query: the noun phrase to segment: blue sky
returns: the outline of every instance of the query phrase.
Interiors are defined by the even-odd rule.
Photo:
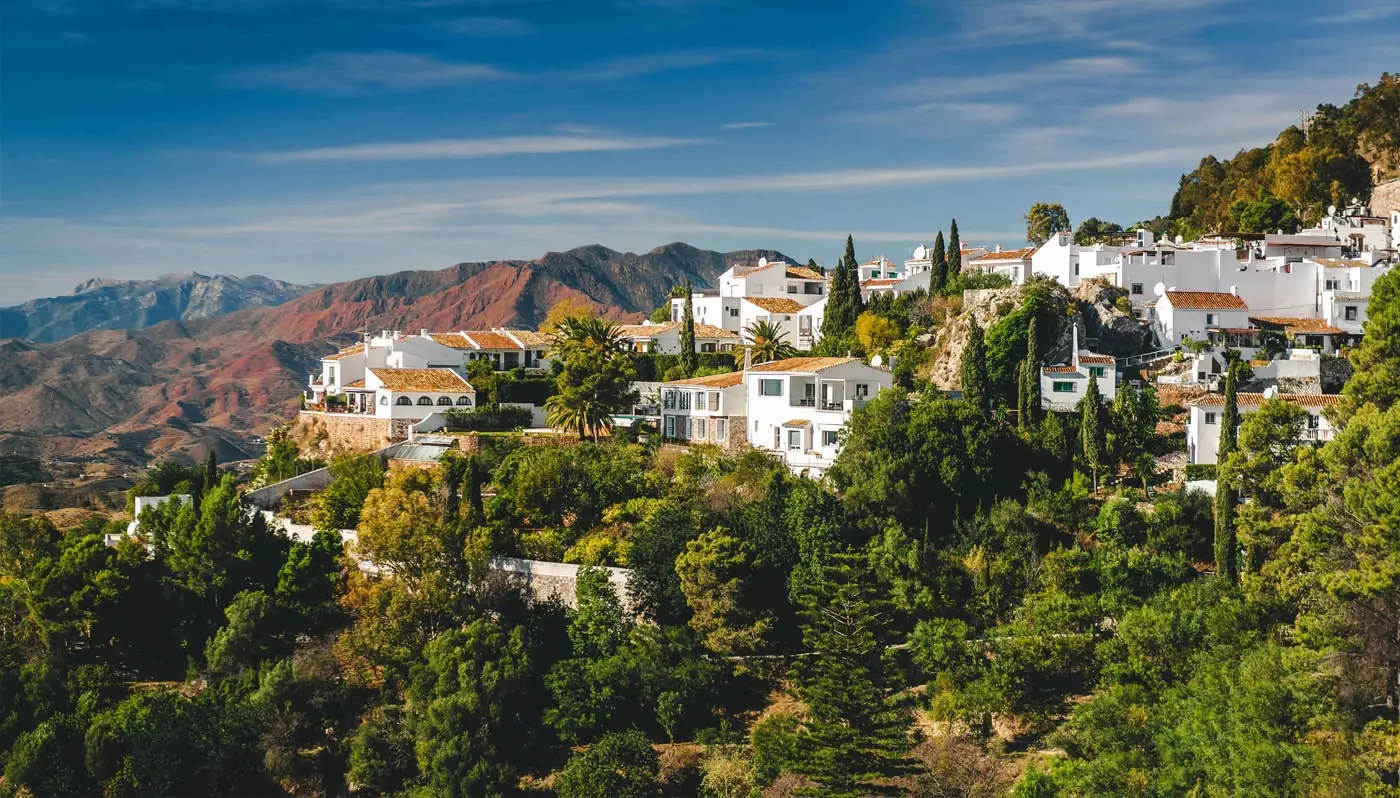
[[[713,249],[767,247],[830,264],[852,232],[860,255],[901,257],[956,216],[966,241],[1019,244],[1024,209],[1035,200],[1062,202],[1075,223],[1090,215],[1126,223],[1165,212],[1177,178],[1208,151],[1223,155],[1264,142],[1320,102],[1345,102],[1357,84],[1399,67],[1400,4],[1384,0],[1333,10],[1323,3],[1204,0],[984,0],[976,3],[675,0],[11,0],[6,4],[0,106],[0,305],[67,291],[87,276],[138,278],[178,271],[261,273],[307,283],[491,258],[526,258],[590,242],[640,252],[677,239]]]

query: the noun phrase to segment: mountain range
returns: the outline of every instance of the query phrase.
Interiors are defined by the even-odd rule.
[[[284,304],[247,308],[216,317],[168,320],[143,329],[91,330],[48,344],[14,338],[0,343],[0,455],[40,463],[97,463],[135,467],[167,454],[198,459],[211,449],[224,461],[256,455],[262,434],[294,415],[297,396],[320,357],[355,337],[359,329],[445,330],[538,325],[551,305],[565,299],[584,301],[612,317],[637,319],[664,301],[671,287],[687,281],[705,288],[731,263],[786,257],[772,249],[718,253],[675,242],[640,255],[591,245],[534,259],[465,263],[436,271],[407,271],[310,288]]]
[[[258,275],[244,277],[225,275],[209,276],[191,272],[163,276],[151,280],[119,281],[95,278],[79,284],[70,295],[37,299],[16,306],[0,308],[0,338],[19,338],[37,342],[53,342],[93,330],[139,330],[172,320],[188,321],[219,316],[248,308],[277,306],[304,294],[310,287]]]

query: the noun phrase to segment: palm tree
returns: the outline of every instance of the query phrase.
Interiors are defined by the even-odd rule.
[[[752,323],[744,329],[744,333],[749,342],[749,347],[752,353],[752,362],[760,363],[792,357],[797,350],[786,341],[786,333],[775,323],[765,320],[760,320]]]
[[[553,427],[575,430],[581,439],[589,437],[596,441],[602,432],[613,427],[612,414],[624,409],[636,397],[630,386],[636,374],[619,325],[615,322],[593,317],[577,316],[564,319],[557,327],[552,341],[552,353],[562,360],[564,367],[557,380],[558,391],[545,402],[547,423]]]
[[[553,335],[553,354],[565,358],[573,354],[588,352],[625,352],[627,347],[619,324],[613,321],[590,316],[572,316],[565,319],[558,324]]]

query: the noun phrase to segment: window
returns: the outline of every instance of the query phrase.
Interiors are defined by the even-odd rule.
[[[736,306],[735,308],[729,308],[729,316],[735,318],[739,317],[739,310]]]
[[[703,440],[707,438],[707,419],[702,417],[693,419],[693,423],[692,438]]]
[[[870,273],[870,279],[875,279],[879,278],[879,274],[880,274],[878,270],[872,270]]]
[[[679,394],[679,409],[683,410],[687,410],[691,409],[692,395],[690,391],[681,391]]]
[[[708,410],[714,412],[719,410],[720,395],[719,392],[708,392]]]
[[[1073,382],[1065,381],[1057,381],[1052,383],[1052,391],[1056,393],[1074,393],[1074,386]]]
[[[389,397],[386,395],[381,395],[379,398],[379,404],[383,405],[387,405]]]
[[[336,367],[333,365],[328,367],[327,374],[327,383],[332,385],[337,384],[336,375]]]
[[[441,396],[436,400],[436,404],[440,406],[452,406],[453,402],[451,397],[447,396]]]
[[[855,386],[855,397],[864,399],[869,397],[869,384],[865,383],[857,383]]]
[[[1217,417],[1216,413],[1210,412],[1206,412],[1205,415],[1204,423],[1208,425],[1215,425],[1217,422]]]
[[[673,303],[672,314],[672,322],[680,322],[683,318],[683,310]]]
[[[791,284],[787,286],[787,293],[792,294],[798,294],[798,288],[796,284]]]
[[[701,352],[711,353],[716,352],[716,344],[712,343],[701,343]]]
[[[716,419],[714,432],[716,440],[722,442],[727,441],[727,421],[724,419]]]
[[[412,402],[407,396],[401,396],[396,399],[395,404],[397,406],[411,406]]]
[[[1216,314],[1210,313],[1206,313],[1206,326],[1214,325],[1216,322]]]
[[[432,398],[427,396],[421,396],[417,401],[417,405],[422,406],[432,406],[433,402]]]
[[[1325,290],[1339,290],[1339,280],[1328,278],[1325,282]]]
[[[801,450],[803,433],[799,430],[788,430],[788,444],[787,448],[794,451]]]
[[[783,396],[783,387],[781,379],[759,379],[759,396]]]
[[[462,395],[457,398],[456,403],[459,406],[471,406],[471,397],[467,395]]]
[[[1073,272],[1076,277],[1080,274],[1080,267],[1078,263],[1075,263]]]
[[[1353,321],[1357,320],[1357,306],[1345,306],[1345,320],[1349,321]]]
[[[663,409],[675,409],[676,405],[676,396],[677,392],[673,390],[667,390],[663,392]]]
[[[1144,292],[1144,287],[1143,283],[1132,283],[1130,289],[1130,293],[1133,295],[1142,295]]]
[[[665,436],[668,438],[675,438],[675,416],[668,415],[665,419]]]
[[[1102,378],[1105,376],[1105,367],[1097,366],[1091,366],[1089,369],[1090,374],[1095,377]]]
[[[822,430],[822,445],[826,447],[835,446],[837,443],[838,434],[836,430]]]

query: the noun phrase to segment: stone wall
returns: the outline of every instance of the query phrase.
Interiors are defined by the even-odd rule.
[[[1370,202],[1370,210],[1373,215],[1387,217],[1393,211],[1400,211],[1400,177],[1377,185],[1373,189]]]
[[[391,420],[359,415],[313,411],[301,411],[290,433],[305,455],[327,460],[338,454],[367,452],[381,449],[398,440],[406,440],[411,420]]]

